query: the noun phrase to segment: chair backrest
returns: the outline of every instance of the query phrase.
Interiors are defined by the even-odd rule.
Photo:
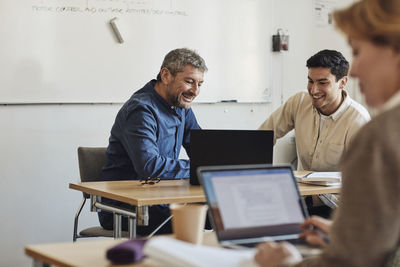
[[[81,182],[98,181],[100,180],[102,167],[105,165],[106,159],[106,147],[78,147],[78,155],[79,167]],[[84,198],[89,198],[89,195],[84,193]]]

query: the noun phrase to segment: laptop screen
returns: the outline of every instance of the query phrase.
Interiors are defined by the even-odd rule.
[[[253,165],[254,166],[238,166],[208,167],[200,168],[199,173],[209,206],[211,215],[219,240],[244,239],[262,237],[270,237],[275,240],[286,239],[291,236],[296,236],[301,232],[300,225],[305,219],[306,213],[290,166],[279,166],[281,167]]]
[[[193,185],[200,185],[196,171],[198,167],[203,166],[231,165],[248,164],[271,164],[273,159],[273,131],[255,130],[191,130],[190,137],[190,183]]]

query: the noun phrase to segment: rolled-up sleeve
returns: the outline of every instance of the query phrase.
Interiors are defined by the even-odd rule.
[[[284,136],[295,127],[295,120],[294,115],[299,105],[299,100],[302,96],[301,94],[297,94],[289,98],[287,102],[281,106],[275,111],[260,125],[259,130],[274,130],[274,145],[276,140]]]

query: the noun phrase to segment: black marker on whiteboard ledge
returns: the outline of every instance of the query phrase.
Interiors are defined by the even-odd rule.
[[[239,102],[235,99],[231,99],[233,100],[222,100],[219,102],[224,103],[235,103]]]
[[[115,17],[114,18],[110,20],[110,24],[114,33],[115,34],[117,39],[120,44],[124,43],[124,40],[122,36],[119,28],[121,28],[118,25],[118,19],[119,18]]]

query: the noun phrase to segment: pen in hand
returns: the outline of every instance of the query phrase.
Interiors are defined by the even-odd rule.
[[[318,235],[319,236],[320,236],[325,243],[328,244],[330,243],[330,240],[328,236],[323,232],[319,229],[315,227],[314,228],[314,229]]]
[[[308,244],[315,246],[319,246],[323,247],[329,244],[330,242],[330,240],[328,236],[321,230],[314,226],[310,226],[312,227],[308,227],[299,237],[305,239]]]
[[[329,234],[332,223],[332,221],[316,216],[311,216],[304,221],[301,225],[303,231],[300,235],[300,237],[305,239],[309,244],[322,247],[326,246],[330,243]]]

